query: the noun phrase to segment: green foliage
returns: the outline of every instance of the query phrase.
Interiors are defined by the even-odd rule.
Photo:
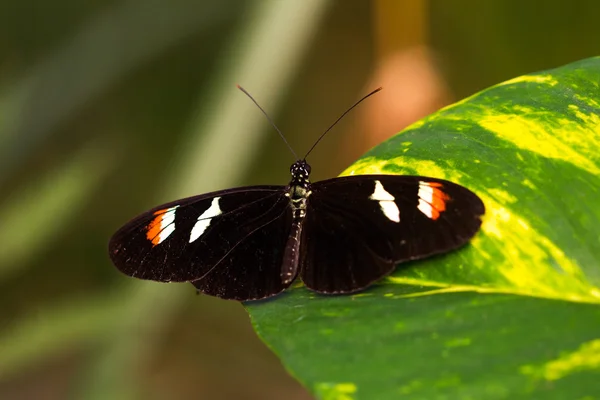
[[[347,174],[376,173],[410,173],[445,178],[464,185],[481,196],[487,208],[480,234],[468,246],[454,253],[400,266],[392,276],[365,292],[352,296],[323,297],[298,287],[271,301],[246,304],[257,332],[281,358],[285,366],[319,398],[332,399],[442,398],[490,399],[503,398],[589,398],[600,391],[600,210],[597,206],[600,189],[600,104],[598,96],[600,57],[539,73],[523,76],[488,89],[424,119],[373,150],[347,170]]]

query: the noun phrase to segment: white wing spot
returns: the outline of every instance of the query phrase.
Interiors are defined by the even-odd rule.
[[[391,221],[399,223],[400,221],[400,215],[399,209],[395,203],[396,202],[390,201],[380,201],[380,206],[385,216]]]
[[[419,189],[418,196],[424,200],[430,203],[434,202],[433,201],[433,186],[432,188],[428,182],[419,181]]]
[[[432,206],[424,200],[421,197],[419,200],[418,209],[426,216],[431,219],[432,219],[433,215],[432,211]]]
[[[168,209],[161,217],[160,224],[160,230],[158,242],[155,244],[160,244],[170,236],[175,230],[175,210],[179,207],[178,205]]]
[[[380,201],[394,201],[395,199],[390,193],[385,190],[383,186],[379,180],[375,180],[375,189],[373,193],[369,198],[373,200]]]
[[[212,201],[211,206],[199,216],[197,221],[191,231],[189,243],[193,242],[201,236],[210,225],[212,218],[221,214],[222,214],[222,210],[220,209],[219,204],[220,197],[215,197]]]
[[[431,219],[433,218],[433,209],[432,205],[433,201],[433,189],[427,182],[419,181],[419,189],[418,194],[419,200],[418,209],[426,216]]]
[[[375,188],[373,194],[368,198],[372,200],[378,201],[381,209],[386,217],[391,221],[399,223],[400,221],[400,212],[398,207],[395,202],[395,198],[390,193],[385,190],[383,186],[379,180],[375,180]]]

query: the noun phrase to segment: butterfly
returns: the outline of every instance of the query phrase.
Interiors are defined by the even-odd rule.
[[[362,101],[382,88],[363,97],[338,118],[321,136],[305,156],[293,163],[290,169],[291,179],[287,186],[253,186],[229,189],[186,198],[158,206],[138,216],[119,229],[109,241],[109,256],[119,270],[132,277],[163,282],[190,282],[202,293],[222,298],[243,301],[264,299],[278,294],[288,288],[298,275],[308,289],[321,294],[344,294],[358,292],[391,273],[397,264],[447,252],[465,245],[478,232],[485,209],[482,200],[469,189],[446,180],[420,176],[390,175],[354,175],[313,182],[309,180],[311,169],[305,158],[330,129],[347,113]],[[239,87],[266,115],[264,111],[244,89]]]

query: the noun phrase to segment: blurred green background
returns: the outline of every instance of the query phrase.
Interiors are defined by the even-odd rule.
[[[241,304],[195,295],[192,285],[143,282],[121,275],[109,262],[106,245],[111,234],[128,219],[153,206],[180,197],[238,185],[287,183],[292,155],[253,104],[234,87],[239,83],[251,92],[274,119],[299,154],[303,154],[323,130],[356,99],[379,85],[385,89],[344,119],[312,154],[313,180],[334,176],[369,148],[434,110],[502,80],[600,54],[599,2],[549,0],[542,6],[520,1],[484,2],[473,0],[438,1],[352,0],[138,0],[82,1],[3,0],[0,9],[0,399],[196,399],[309,399],[307,392],[287,374],[275,356],[256,338]]]

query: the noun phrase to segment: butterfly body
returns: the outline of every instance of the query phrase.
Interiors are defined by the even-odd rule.
[[[310,166],[304,161],[298,161],[291,166],[290,171],[292,175],[292,180],[288,186],[286,192],[286,196],[290,201],[289,205],[292,213],[292,224],[284,252],[281,275],[282,281],[285,285],[291,283],[297,275],[301,256],[300,247],[302,240],[302,232],[308,206],[308,200],[311,193],[311,185],[309,180],[310,170]]]
[[[109,253],[114,264],[125,274],[138,278],[166,282],[190,282],[202,293],[233,300],[256,300],[276,295],[287,288],[299,276],[308,288],[322,294],[351,293],[362,290],[393,271],[397,263],[417,259],[448,251],[466,244],[479,229],[484,208],[483,203],[474,193],[461,186],[445,180],[416,176],[382,175],[360,175],[337,178],[311,183],[309,179],[310,167],[304,160],[299,160],[290,167],[292,178],[288,186],[254,186],[214,192],[165,204],[142,214],[125,225],[113,236],[109,244]]]

